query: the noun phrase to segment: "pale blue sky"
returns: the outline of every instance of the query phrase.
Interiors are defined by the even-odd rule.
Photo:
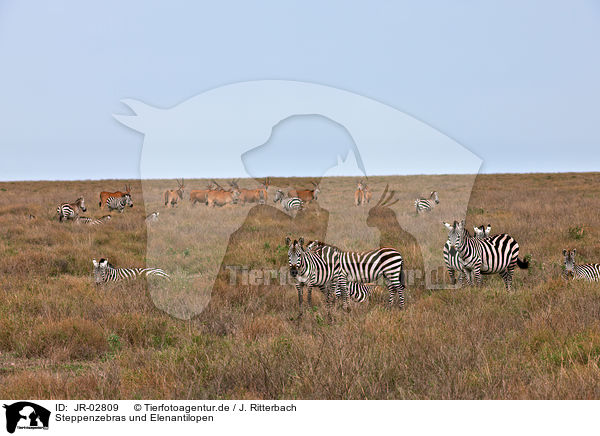
[[[51,179],[86,179],[139,177],[139,158],[144,136],[118,123],[111,114],[130,112],[119,100],[131,97],[161,108],[170,108],[200,93],[227,84],[250,80],[281,79],[311,82],[348,90],[402,110],[456,140],[483,159],[484,172],[598,171],[600,79],[600,1],[510,1],[350,2],[346,1],[198,2],[104,1],[100,2],[3,0],[0,4],[0,142],[3,151],[0,163],[0,180]],[[328,146],[350,140],[338,127],[308,118],[291,120],[269,145],[273,150]],[[281,169],[281,152],[265,153],[266,165]],[[402,164],[392,161],[388,172],[402,174]],[[304,164],[287,175],[311,173]],[[153,177],[170,176],[157,170]]]

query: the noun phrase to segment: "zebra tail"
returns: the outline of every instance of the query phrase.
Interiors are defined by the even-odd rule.
[[[529,266],[529,262],[526,260],[522,261],[521,259],[517,258],[517,265],[522,269],[527,269]]]

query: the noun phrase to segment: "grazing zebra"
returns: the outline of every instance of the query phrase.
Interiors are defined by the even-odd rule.
[[[519,246],[516,240],[508,234],[499,234],[492,237],[480,239],[471,236],[465,227],[465,220],[460,222],[454,221],[454,224],[444,223],[449,231],[448,241],[457,250],[461,269],[470,285],[474,276],[476,285],[481,285],[481,274],[489,274],[498,273],[502,278],[507,289],[511,290],[513,272],[517,265],[522,269],[528,268],[528,262],[519,259]]]
[[[109,211],[116,210],[120,211],[118,212],[123,214],[123,211],[126,206],[133,207],[133,203],[131,199],[131,194],[125,194],[121,197],[108,197],[106,201]]]
[[[429,211],[433,209],[436,204],[439,204],[439,199],[437,191],[433,191],[430,195],[429,199],[419,198],[414,202],[416,209],[417,216],[420,211]]]
[[[105,223],[111,219],[111,215],[106,215],[102,217],[97,219],[88,217],[77,217],[75,221],[78,224],[84,224],[93,226],[98,225],[104,224]]]
[[[277,190],[277,191],[274,197],[274,202],[281,202],[282,206],[286,211],[297,210],[301,210],[303,207],[303,202],[300,198],[296,197],[290,197],[285,194],[282,190]]]
[[[573,275],[573,279],[583,279],[591,282],[600,280],[600,264],[585,264],[577,265],[575,262],[576,248],[571,251],[563,250],[563,254],[565,257],[564,263],[565,265],[564,278],[568,279],[569,275]]]
[[[98,284],[109,282],[116,282],[122,280],[135,279],[144,276],[154,275],[168,279],[170,279],[169,275],[161,269],[155,268],[116,268],[108,262],[108,259],[103,258],[98,262],[93,258],[94,274],[95,283]]]
[[[337,260],[337,253],[333,252],[329,252],[324,255],[318,249],[304,249],[304,238],[292,242],[289,237],[285,239],[288,246],[288,256],[290,275],[297,281],[296,288],[298,293],[300,316],[302,313],[302,288],[308,285],[307,294],[308,305],[312,306],[312,287],[318,287],[325,295],[330,306],[333,301],[333,291],[337,297],[342,297],[342,290],[335,287],[337,278],[336,273],[336,266],[340,266]],[[349,296],[359,303],[367,300],[375,286],[362,283],[350,283],[348,287]]]
[[[403,292],[405,288],[402,256],[398,251],[392,248],[381,248],[365,252],[345,252],[334,246],[317,241],[313,241],[308,246],[309,250],[321,251],[322,256],[331,256],[335,252],[339,253],[340,272],[338,280],[338,287],[342,293],[342,298],[347,299],[349,283],[373,283],[383,276],[389,292],[389,305],[393,306],[395,299],[399,307],[404,307],[404,297]]]
[[[156,211],[148,215],[145,220],[147,221],[145,222],[154,222],[158,221],[159,213],[160,212]]]
[[[85,212],[86,210],[85,202],[83,197],[79,197],[75,202],[71,203],[62,203],[57,209],[57,213],[60,223],[65,219],[75,219],[79,216],[79,212]]]
[[[446,267],[451,280],[452,285],[456,285],[455,271],[458,271],[459,275],[459,284],[462,285],[462,281],[464,277],[462,273],[459,261],[458,252],[447,239],[444,245],[443,250],[443,256]],[[474,227],[475,237],[482,239],[489,236],[492,227],[488,224],[486,228],[482,226],[478,227]]]

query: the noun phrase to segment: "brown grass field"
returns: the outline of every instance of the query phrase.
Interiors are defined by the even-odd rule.
[[[529,270],[515,270],[514,291],[507,293],[499,277],[485,277],[482,288],[429,290],[415,282],[407,287],[405,310],[386,308],[386,289],[378,289],[369,302],[353,305],[349,315],[337,308],[330,323],[319,291],[313,292],[313,306],[297,321],[297,295],[293,285],[230,283],[229,265],[261,270],[287,268],[286,235],[308,239],[335,237],[337,245],[354,250],[389,244],[401,250],[408,270],[421,270],[425,261],[441,261],[441,248],[448,235],[440,222],[460,219],[460,209],[453,206],[456,195],[468,195],[472,176],[406,176],[369,178],[374,200],[366,209],[353,207],[354,178],[332,178],[322,182],[322,199],[292,219],[272,206],[273,188],[266,206],[236,205],[212,209],[189,205],[189,190],[205,188],[206,180],[185,180],[186,194],[176,209],[166,209],[161,203],[163,189],[176,189],[175,180],[50,182],[0,182],[0,398],[71,399],[600,399],[600,284],[562,281],[562,248],[577,248],[579,263],[600,261],[600,173],[578,174],[477,175],[468,208],[467,225],[492,224],[492,233],[508,232],[520,242],[521,256],[530,259]],[[56,205],[85,195],[89,216],[99,217],[98,192],[121,189],[130,182],[135,207],[113,215],[111,222],[97,228],[57,222]],[[105,257],[118,267],[153,266],[165,269],[174,277],[169,290],[151,279],[95,287],[91,259]],[[426,216],[415,217],[412,203],[417,194],[426,195],[435,188],[440,194],[440,205]],[[193,273],[198,288],[212,282],[204,273],[211,265],[220,271],[210,296],[178,278]],[[390,209],[371,210],[387,184],[397,192],[398,203]],[[405,228],[436,240],[436,249],[418,245]],[[307,179],[273,180],[277,186],[310,186]],[[203,312],[186,320],[185,304],[207,305]],[[146,226],[145,215],[157,209],[161,213],[159,222]],[[326,233],[328,216],[335,220],[335,233]],[[244,224],[230,236],[233,223],[241,220]],[[258,186],[254,180],[241,180],[240,186]],[[366,220],[370,233],[356,225]],[[175,318],[157,307],[180,314]]]

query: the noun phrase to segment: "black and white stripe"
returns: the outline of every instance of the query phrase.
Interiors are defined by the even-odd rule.
[[[480,239],[471,236],[465,227],[464,220],[459,223],[455,221],[453,225],[444,222],[449,231],[448,241],[458,252],[460,267],[469,284],[474,280],[477,285],[481,285],[481,274],[491,274],[498,273],[503,279],[507,290],[511,289],[513,273],[516,265],[523,269],[528,268],[528,262],[519,260],[519,246],[516,240],[508,234],[499,234],[488,238]]]
[[[158,268],[117,268],[110,264],[107,259],[102,258],[98,263],[95,258],[93,260],[95,284],[99,284],[109,282],[115,282],[123,280],[136,279],[142,276],[150,276],[152,275],[169,279],[170,277],[166,272]]]
[[[576,248],[571,251],[563,250],[563,254],[565,257],[564,263],[565,265],[564,278],[568,279],[571,274],[575,280],[582,279],[591,282],[600,280],[600,264],[583,264],[579,265],[575,263]]]
[[[459,284],[462,285],[464,276],[461,269],[459,260],[458,251],[452,246],[448,240],[444,243],[443,252],[443,256],[445,265],[451,280],[451,284],[455,285],[457,281],[455,275],[458,271],[459,280]],[[475,237],[482,239],[489,236],[491,231],[491,227],[488,223],[488,226],[484,228],[484,226],[474,227]]]
[[[416,208],[417,215],[420,211],[429,211],[433,209],[436,204],[439,204],[439,199],[437,191],[433,191],[430,195],[429,199],[422,198],[418,198],[414,203]]]
[[[288,211],[295,210],[301,210],[303,207],[303,202],[300,198],[296,197],[290,197],[281,190],[277,190],[277,191],[274,197],[274,202],[281,202],[282,206],[283,206],[284,210]]]
[[[84,212],[87,210],[85,206],[85,202],[83,197],[79,197],[75,202],[71,203],[62,203],[57,209],[57,213],[58,217],[61,222],[65,219],[75,219],[79,216],[79,212]]]
[[[326,257],[337,251],[340,270],[337,286],[346,305],[349,283],[375,283],[379,278],[383,277],[389,292],[389,298],[388,302],[391,307],[395,300],[401,308],[404,304],[404,297],[403,292],[405,288],[404,284],[403,261],[401,254],[393,248],[381,248],[365,252],[345,252],[336,247],[317,241],[315,241],[308,245],[310,250],[320,250]]]
[[[104,224],[105,223],[111,219],[111,215],[106,215],[102,217],[97,219],[88,217],[77,217],[75,221],[78,224],[84,224],[93,226],[98,225]]]
[[[116,210],[123,214],[123,211],[126,206],[133,207],[133,203],[131,199],[131,194],[126,194],[121,197],[108,197],[106,203],[108,207],[109,211]]]

